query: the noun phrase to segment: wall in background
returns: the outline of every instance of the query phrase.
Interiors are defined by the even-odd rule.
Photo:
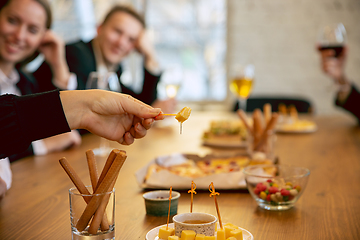
[[[228,0],[228,53],[227,60],[228,66],[235,64],[250,62],[254,63],[256,68],[255,85],[252,96],[265,95],[288,95],[303,96],[309,98],[314,105],[316,114],[330,114],[343,112],[334,106],[335,91],[332,87],[332,81],[321,72],[319,61],[319,55],[315,48],[315,44],[318,28],[323,25],[331,23],[342,22],[347,30],[349,53],[346,70],[348,76],[360,87],[360,0],[275,0],[267,1],[245,0]]]

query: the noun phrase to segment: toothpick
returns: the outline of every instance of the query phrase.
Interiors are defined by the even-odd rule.
[[[221,195],[217,192],[216,192],[212,181],[211,184],[209,186],[209,191],[211,192],[210,197],[214,196],[214,199],[216,207],[217,213],[219,220],[220,228],[223,229],[221,218],[218,205],[216,197],[216,195]]]
[[[168,214],[167,223],[166,230],[168,230],[169,219],[170,215],[171,202],[172,196],[172,186],[170,187],[169,200],[169,205]]]
[[[192,213],[193,203],[193,194],[197,194],[195,190],[196,189],[196,185],[192,180],[191,185],[191,190],[188,190],[188,193],[191,193],[191,200],[190,213]]]

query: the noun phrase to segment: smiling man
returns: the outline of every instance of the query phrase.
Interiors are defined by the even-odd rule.
[[[112,8],[97,29],[97,36],[89,42],[79,41],[66,46],[66,59],[69,66],[69,70],[77,76],[77,89],[85,89],[87,80],[90,73],[95,71],[100,72],[116,72],[119,78],[123,71],[120,64],[122,60],[132,52],[136,50],[144,56],[144,76],[142,92],[136,93],[131,89],[120,83],[122,93],[128,94],[148,104],[154,104],[158,107],[165,108],[162,110],[167,111],[167,106],[175,107],[175,102],[172,100],[165,104],[158,103],[163,101],[155,101],[157,98],[157,87],[160,77],[160,73],[158,64],[155,58],[155,52],[151,43],[148,39],[145,29],[145,23],[143,17],[129,7],[120,5]],[[47,80],[53,76],[49,67],[45,63],[33,74],[39,82],[42,92],[53,88]],[[53,78],[53,83],[57,82]]]

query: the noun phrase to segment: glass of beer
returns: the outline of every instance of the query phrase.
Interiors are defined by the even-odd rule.
[[[328,50],[330,49],[334,51],[334,57],[339,57],[343,51],[345,45],[347,40],[347,36],[345,28],[343,24],[341,23],[337,23],[335,24],[327,25],[319,29],[317,40],[317,47],[319,51]]]
[[[229,86],[230,90],[237,98],[239,102],[239,108],[245,111],[246,113],[246,103],[252,91],[254,80],[255,67],[251,64],[246,64],[248,65],[239,65],[235,66],[231,69]]]

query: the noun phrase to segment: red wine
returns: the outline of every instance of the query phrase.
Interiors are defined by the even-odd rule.
[[[327,50],[331,50],[335,51],[335,57],[339,57],[342,52],[344,47],[341,45],[322,45],[324,46],[320,46],[319,49],[318,47],[319,51]]]

